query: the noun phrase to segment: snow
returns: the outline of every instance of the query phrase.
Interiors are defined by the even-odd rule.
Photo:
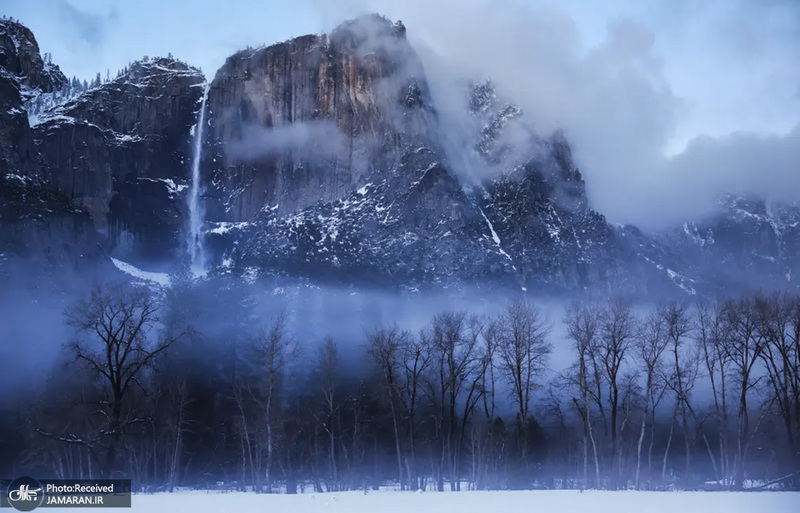
[[[489,227],[493,241],[494,241],[498,248],[498,251],[504,256],[510,260],[512,260],[511,256],[503,250],[501,245],[501,241],[492,224],[482,209],[479,209],[481,214],[485,220]]]
[[[418,186],[423,180],[429,171],[430,171],[438,166],[440,164],[437,162],[433,162],[435,163],[430,164],[421,174],[419,178],[410,185],[410,188],[414,188]]]
[[[252,224],[248,222],[218,222],[215,227],[209,230],[208,233],[220,235],[225,234],[233,230],[242,229]]]
[[[658,270],[662,270],[664,269],[662,265],[658,264],[646,256],[641,254],[638,255],[640,256],[649,263],[655,265],[655,266]]]
[[[689,223],[683,223],[683,230],[689,239],[700,246],[705,246],[706,242],[703,238],[696,233],[697,231],[693,225],[690,229]]]
[[[111,256],[112,263],[121,271],[129,275],[145,281],[156,283],[163,286],[170,286],[171,281],[169,275],[162,273],[158,273],[145,271],[125,262],[112,257]]]
[[[124,144],[132,142],[139,142],[143,140],[140,136],[128,134],[123,134],[117,133],[112,131],[116,141],[119,144]]]
[[[247,267],[242,274],[242,278],[248,283],[251,284],[255,283],[258,279],[259,275],[258,269],[254,267]]]
[[[189,187],[187,184],[176,184],[173,180],[168,178],[164,179],[157,179],[145,177],[139,177],[138,180],[148,181],[153,182],[159,182],[164,183],[167,187],[169,195],[172,197],[178,194]]]
[[[556,512],[577,513],[795,513],[800,502],[800,492],[667,492],[544,490],[538,491],[399,492],[388,491],[368,492],[311,493],[294,495],[187,491],[133,496],[131,512],[163,513],[177,511],[190,511],[194,513],[233,511],[244,513],[277,512],[310,513],[409,513],[487,513],[500,511],[504,513]],[[51,508],[52,512],[73,512],[68,508]]]
[[[680,288],[686,292],[691,295],[696,295],[696,290],[686,283],[692,283],[695,281],[691,279],[678,273],[673,270],[668,268],[667,273],[668,277]]]
[[[759,254],[760,253],[753,252],[753,255],[758,258],[761,258],[768,261],[772,263],[774,263],[776,259],[772,256]]]
[[[6,175],[7,179],[12,180],[16,180],[25,183],[30,180],[26,177],[21,175],[10,173]]]
[[[561,243],[561,230],[560,226],[564,226],[564,225],[552,203],[549,207],[549,216],[555,217],[556,224],[552,224],[551,222],[546,222],[545,226],[552,240],[557,243]]]
[[[484,218],[489,226],[492,238],[497,245],[500,246],[501,242],[499,237],[498,235],[494,229],[492,224],[485,214],[481,208],[481,213]]]
[[[30,126],[34,127],[46,121],[51,121],[58,122],[66,124],[74,124],[79,122],[76,118],[68,116],[61,114],[42,114],[38,115],[34,114],[30,116],[29,121]]]

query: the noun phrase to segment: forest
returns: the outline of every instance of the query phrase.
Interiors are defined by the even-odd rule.
[[[62,342],[59,359],[42,383],[20,384],[0,419],[0,472],[63,479],[98,477],[130,478],[139,491],[171,491],[177,487],[222,488],[268,493],[314,491],[368,490],[390,485],[406,490],[590,489],[800,489],[800,296],[762,291],[714,300],[666,301],[645,305],[619,298],[572,303],[550,316],[535,299],[510,301],[492,315],[466,310],[432,311],[422,330],[384,322],[362,326],[362,337],[304,339],[292,331],[285,312],[265,319],[255,313],[253,291],[221,279],[179,282],[164,291],[118,283],[101,284],[62,314],[73,336]],[[569,355],[569,366],[555,369],[551,361],[555,348]]]

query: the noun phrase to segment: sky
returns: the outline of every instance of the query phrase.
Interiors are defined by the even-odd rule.
[[[421,58],[444,117],[457,129],[459,113],[450,93],[458,82],[480,75],[495,82],[499,90],[521,106],[529,123],[542,133],[562,128],[570,139],[593,206],[612,221],[657,228],[710,213],[720,193],[753,193],[772,200],[800,201],[800,0],[489,0],[249,0],[227,1],[199,0],[0,0],[0,13],[17,17],[34,31],[43,52],[49,52],[67,75],[90,79],[98,72],[114,71],[145,55],[173,55],[201,68],[210,79],[226,57],[240,48],[278,42],[300,34],[326,32],[340,21],[367,12],[378,12],[403,21]]]

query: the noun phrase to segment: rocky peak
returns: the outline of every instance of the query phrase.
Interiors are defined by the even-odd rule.
[[[174,59],[156,58],[136,62],[117,78],[88,90],[67,102],[41,114],[35,129],[38,149],[44,163],[44,175],[51,187],[72,200],[90,213],[96,229],[108,235],[118,255],[132,258],[161,259],[169,257],[180,245],[184,209],[179,192],[185,187],[191,156],[191,132],[203,92],[204,77],[199,70]]]
[[[37,41],[30,29],[18,22],[10,19],[0,19],[0,67],[4,68],[12,75],[25,87],[45,92],[51,92],[65,86],[68,81],[58,66],[42,58]]]
[[[719,199],[718,211],[707,219],[686,223],[680,228],[674,230],[666,239],[666,243],[675,248],[688,257],[694,273],[719,283],[736,284],[738,288],[788,287],[796,283],[800,268],[797,256],[800,252],[800,202],[788,203],[768,203],[758,198],[733,195],[725,195]]]
[[[11,173],[27,177],[36,177],[39,172],[38,160],[27,116],[23,106],[19,82],[6,70],[0,67],[0,174]]]
[[[413,50],[406,37],[406,30],[401,21],[393,23],[385,17],[375,14],[371,14],[347,21],[341,24],[332,31],[328,37],[329,44],[340,52],[364,58],[370,56],[380,61],[383,66],[389,68],[393,66],[398,67],[418,65]]]
[[[327,35],[308,35],[270,46],[241,51],[228,58],[211,83],[208,102],[210,130],[207,143],[212,149],[203,167],[204,181],[213,185],[208,192],[210,215],[237,222],[250,221],[262,208],[276,206],[279,212],[291,213],[320,201],[336,201],[363,185],[375,170],[392,170],[407,151],[428,142],[435,120],[420,62],[406,38],[404,28],[381,17],[367,16],[343,24]]]
[[[169,125],[175,116],[186,116],[185,107],[189,106],[192,98],[197,99],[201,94],[199,90],[204,82],[204,77],[198,69],[172,58],[157,58],[134,62],[125,73],[110,81],[89,90],[56,109],[51,113],[78,119],[113,131],[120,135],[145,136],[160,132],[165,124]]]
[[[436,113],[421,65],[402,25],[378,16],[367,16],[341,24],[329,34],[303,36],[270,46],[240,51],[228,58],[207,89],[201,175],[206,211],[206,238],[214,272],[256,277],[421,290],[426,287],[513,287],[534,292],[671,293],[692,294],[759,284],[797,285],[800,245],[800,207],[731,197],[722,202],[718,216],[685,226],[673,234],[646,234],[634,227],[611,226],[587,201],[583,179],[574,162],[567,134],[538,134],[512,98],[503,98],[488,80],[463,89],[465,115],[452,135]],[[116,79],[91,87],[44,92],[57,84],[54,69],[39,57],[32,35],[13,23],[3,22],[0,32],[0,250],[31,257],[39,254],[67,260],[70,254],[113,256],[148,269],[171,267],[184,252],[186,197],[196,125],[206,83],[199,70],[171,58],[144,59],[129,66]]]
[[[349,37],[353,39],[354,43],[353,48],[363,48],[364,43],[371,39],[374,41],[378,38],[382,38],[386,37],[398,39],[405,39],[406,35],[406,29],[402,22],[398,21],[394,23],[386,17],[376,13],[368,14],[349,20],[344,21],[331,32],[331,40]]]
[[[584,181],[573,160],[571,147],[564,133],[559,131],[548,136],[536,133],[524,123],[522,110],[513,102],[500,97],[491,80],[472,83],[469,88],[466,109],[479,127],[473,149],[489,168],[489,175],[500,178],[494,182],[515,182],[545,198],[554,200],[568,209],[587,207]],[[491,179],[482,187],[492,189]]]
[[[29,29],[14,21],[3,18],[0,22],[0,280],[7,284],[17,280],[33,283],[50,284],[53,276],[63,277],[76,271],[83,272],[95,265],[97,256],[103,252],[103,242],[93,230],[90,216],[84,212],[68,197],[55,191],[43,177],[34,132],[31,128],[25,104],[26,100],[54,91],[67,83],[58,67],[42,59],[37,43]]]

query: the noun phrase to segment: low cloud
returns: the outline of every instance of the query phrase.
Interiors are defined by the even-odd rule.
[[[117,15],[117,11],[113,9],[106,15],[97,14],[77,8],[69,1],[63,0],[58,3],[58,12],[59,20],[66,26],[71,28],[75,36],[92,48],[96,48],[104,42],[106,34],[106,26],[108,22],[116,19]]]
[[[241,138],[227,144],[227,154],[231,159],[241,161],[251,161],[287,152],[300,153],[304,159],[324,159],[336,157],[344,148],[343,139],[335,122],[331,120],[316,120],[272,127],[252,125],[245,127]]]
[[[575,160],[587,182],[590,204],[613,221],[657,229],[711,213],[719,196],[728,192],[757,194],[769,199],[792,200],[800,189],[797,148],[800,129],[800,103],[796,93],[800,80],[800,4],[780,1],[762,3],[751,0],[712,0],[698,6],[684,0],[640,2],[615,0],[601,8],[584,2],[512,1],[499,6],[488,0],[410,0],[390,3],[377,0],[342,0],[318,5],[329,21],[368,12],[380,12],[403,22],[423,62],[442,127],[448,137],[452,164],[467,168],[475,163],[461,152],[475,131],[466,112],[463,90],[471,80],[492,79],[499,94],[514,101],[524,112],[519,122],[545,136],[560,128],[572,144]],[[592,15],[605,17],[605,27],[591,32]]]

